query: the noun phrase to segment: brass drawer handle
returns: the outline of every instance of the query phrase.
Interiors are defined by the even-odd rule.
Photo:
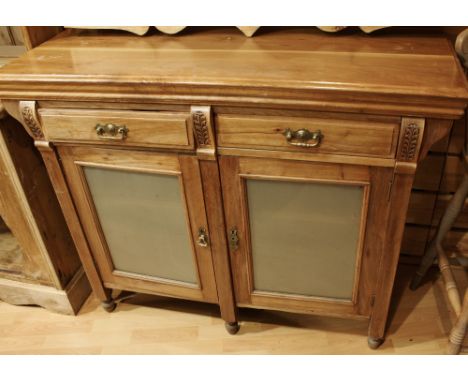
[[[117,125],[110,123],[108,124],[96,124],[95,130],[98,136],[103,139],[118,140],[122,140],[126,139],[129,129],[124,125]]]
[[[289,128],[284,131],[283,135],[285,135],[287,142],[291,145],[302,147],[311,148],[320,146],[323,135],[320,129],[312,132],[306,129],[302,129],[295,131],[290,130]],[[308,141],[313,141],[309,144]],[[292,141],[296,140],[297,142]]]
[[[209,243],[208,235],[205,228],[201,227],[200,229],[199,227],[198,233],[197,244],[201,247],[208,247]]]

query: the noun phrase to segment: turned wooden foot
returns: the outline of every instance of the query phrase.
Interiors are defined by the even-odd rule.
[[[229,334],[233,335],[237,333],[238,332],[240,327],[238,323],[239,322],[231,322],[233,323],[226,322],[225,325],[225,327]]]
[[[101,305],[103,309],[110,313],[114,311],[117,305],[115,301],[112,299],[109,300],[101,302]]]
[[[368,337],[368,346],[372,349],[374,350],[378,348],[384,341],[384,339],[382,338],[378,338]]]

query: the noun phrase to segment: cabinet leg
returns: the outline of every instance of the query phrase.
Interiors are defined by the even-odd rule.
[[[385,337],[385,333],[393,286],[398,264],[400,248],[404,229],[406,213],[408,207],[414,173],[408,174],[395,172],[394,179],[390,200],[389,207],[390,214],[387,219],[385,238],[380,263],[377,283],[375,291],[375,298],[370,319],[369,328],[369,346],[373,349],[377,348],[383,341]]]
[[[114,299],[109,299],[105,301],[100,302],[103,309],[110,313],[114,311],[117,305]]]
[[[233,335],[237,333],[239,331],[240,327],[238,323],[239,322],[225,322],[225,327],[229,334]]]
[[[370,337],[369,335],[368,340],[368,345],[371,349],[375,350],[376,349],[384,342],[384,339],[382,338],[378,338]]]

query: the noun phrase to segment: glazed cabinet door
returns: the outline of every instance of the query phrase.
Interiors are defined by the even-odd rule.
[[[391,179],[391,171],[362,166],[225,156],[220,159],[221,175],[229,246],[237,303],[242,306],[251,306],[305,312],[318,312],[339,315],[369,315],[378,271],[380,234],[373,223],[386,217],[385,203]]]
[[[77,210],[99,271],[105,285],[110,288],[146,292],[217,303],[217,297],[199,165],[197,158],[189,155],[168,154],[100,148],[63,146],[58,149]]]

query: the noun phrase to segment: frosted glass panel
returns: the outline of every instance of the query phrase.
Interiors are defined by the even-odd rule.
[[[347,299],[351,299],[353,286],[363,198],[363,188],[359,186],[335,185],[300,182],[289,182],[262,180],[247,180],[247,187],[255,290],[292,294]]]
[[[176,176],[140,173],[124,171],[85,167],[84,171],[93,200],[111,255],[115,268],[122,271],[193,283],[197,283],[194,261],[192,256],[188,229],[181,194],[179,181]]]

